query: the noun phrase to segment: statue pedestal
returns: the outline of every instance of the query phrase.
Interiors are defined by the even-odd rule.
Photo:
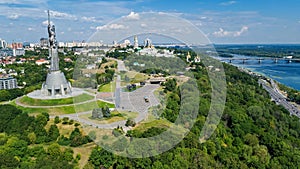
[[[59,71],[56,71],[48,73],[46,81],[42,86],[42,92],[44,95],[51,96],[61,95],[63,96],[67,94],[71,94],[72,90],[71,91],[71,86],[70,84],[66,79],[63,72]]]

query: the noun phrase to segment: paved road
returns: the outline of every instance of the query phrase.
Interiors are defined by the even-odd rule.
[[[119,126],[125,126],[126,120],[120,121],[115,122],[106,124],[99,124],[95,123],[92,121],[81,118],[80,117],[80,116],[88,114],[91,114],[91,111],[86,111],[88,112],[84,112],[73,114],[60,115],[59,117],[61,118],[68,117],[70,119],[80,122],[82,124],[95,127],[96,128],[109,129],[113,129]],[[52,116],[50,116],[50,118],[55,118]]]
[[[280,92],[282,91],[280,91],[278,86],[274,81],[273,79],[269,80],[271,81],[271,84],[273,88],[276,92],[282,96],[282,98],[286,98],[284,99],[288,98]]]
[[[114,98],[116,109],[120,111],[125,111],[138,112],[138,117],[135,118],[135,122],[138,123],[147,118],[148,113],[148,109],[151,107],[159,104],[159,100],[155,97],[154,92],[158,87],[159,89],[159,85],[153,85],[149,84],[142,87],[132,92],[123,92],[122,90],[121,81],[121,77],[119,74],[117,77],[115,94]],[[69,118],[80,122],[83,124],[99,128],[107,129],[111,129],[115,128],[119,126],[125,126],[126,120],[114,122],[115,123],[103,124],[99,124],[95,123],[92,121],[80,118],[81,115],[87,114],[91,114],[92,110],[87,112],[78,113],[74,114],[63,115],[59,116],[62,118],[65,117],[69,117]],[[127,71],[123,61],[117,60],[118,64],[118,70],[121,71]],[[144,98],[146,96],[149,98],[149,102],[145,102]]]
[[[145,85],[145,86],[136,90],[132,92],[124,92],[120,91],[120,108],[117,108],[117,110],[122,111],[126,111],[137,112],[139,113],[137,117],[135,118],[135,122],[138,123],[147,118],[148,112],[148,108],[159,104],[159,100],[155,97],[154,92],[159,86],[160,85]],[[73,114],[60,115],[59,118],[68,117],[71,119],[81,122],[82,124],[92,126],[98,128],[109,129],[113,129],[119,126],[125,127],[126,120],[120,121],[115,122],[107,124],[98,124],[92,121],[81,118],[80,117],[81,115],[90,114],[93,112],[91,111],[86,111],[88,112],[84,112]],[[145,102],[144,97],[145,96],[149,97],[149,102]]]
[[[118,75],[116,81],[116,85],[115,96],[114,100],[115,98],[115,106],[116,108],[120,108],[121,100],[120,96],[121,94],[121,77],[122,76]]]
[[[278,88],[275,85],[275,88],[272,87],[274,86],[273,84],[271,88],[266,81],[261,79],[260,78],[259,83],[262,84],[263,88],[268,91],[272,99],[273,100],[278,104],[282,105],[284,107],[292,114],[300,118],[300,110],[293,104],[287,101],[286,102],[286,97],[280,93]]]
[[[129,111],[138,112],[139,114],[137,118],[135,118],[135,122],[137,123],[147,118],[149,108],[155,106],[159,104],[159,101],[154,94],[154,91],[160,87],[161,86],[157,85],[147,84],[147,85],[132,92],[121,92],[121,103],[119,111],[120,110],[125,110]],[[149,100],[149,102],[145,102],[144,97],[147,96]]]
[[[118,62],[118,68],[117,66],[118,70],[119,71],[127,71],[126,67],[125,66],[124,61],[119,60],[115,60]]]

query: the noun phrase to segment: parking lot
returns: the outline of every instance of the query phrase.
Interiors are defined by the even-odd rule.
[[[137,112],[139,113],[139,115],[135,120],[136,122],[140,122],[141,121],[147,117],[148,108],[155,106],[159,104],[159,101],[155,96],[153,92],[161,86],[152,84],[148,84],[132,92],[126,92],[120,91],[120,104],[119,109],[122,110]],[[146,102],[144,98],[145,96],[148,97],[149,101],[150,102]]]

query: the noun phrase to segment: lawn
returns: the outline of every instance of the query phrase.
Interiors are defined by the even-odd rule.
[[[140,73],[138,73],[131,79],[131,83],[137,83],[142,82],[148,79],[150,77],[148,75]]]
[[[133,71],[129,71],[124,74],[121,74],[121,77],[122,81],[125,81],[125,76],[126,76],[130,79],[130,83],[138,83],[146,80],[150,77],[148,75],[141,73]]]
[[[171,124],[172,123],[165,119],[160,119],[158,120],[153,120],[149,122],[148,120],[148,122],[146,121],[138,124],[134,129],[135,130],[141,131],[141,132],[145,131],[150,128],[152,127],[163,128],[169,128]]]
[[[75,106],[71,105],[72,106],[66,106],[50,108],[29,108],[16,105],[16,103],[14,102],[9,103],[15,106],[23,111],[28,113],[32,115],[38,114],[44,112],[49,113],[49,115],[53,116],[67,114],[73,114],[77,112],[83,112],[92,110],[95,108],[103,107],[107,105],[109,108],[113,108],[115,107],[114,104],[108,103],[102,101],[98,101],[96,102],[92,102],[80,104]]]
[[[23,107],[16,105],[16,107],[29,114],[34,115],[44,112],[48,113],[51,117],[52,116],[67,114],[71,114],[75,113],[75,110],[73,106],[67,106],[51,108],[29,108]]]
[[[83,112],[90,111],[96,108],[108,106],[110,108],[114,108],[115,106],[114,104],[108,103],[101,101],[95,101],[93,102],[85,103],[73,106],[74,110],[75,108],[74,114],[76,110],[76,112]]]
[[[101,101],[98,100],[97,103],[99,108],[100,107],[101,108],[107,106],[110,108],[115,108],[115,105],[113,104]]]
[[[79,103],[94,99],[95,97],[91,95],[84,93],[84,94],[77,96],[76,95],[73,99],[74,103]]]
[[[98,90],[100,92],[115,92],[116,86],[116,84],[115,80],[107,84],[103,85],[100,86]]]
[[[85,94],[82,94],[73,98],[73,97],[62,99],[54,99],[48,100],[38,99],[34,99],[27,96],[22,97],[20,100],[21,103],[26,105],[35,106],[49,106],[64,105],[73,104],[73,102],[78,103],[94,99],[94,96],[92,96],[88,94],[84,93]]]
[[[134,118],[137,117],[138,113],[134,112],[124,112],[126,111],[119,113],[118,111],[114,111],[112,112],[111,113],[111,117],[109,118],[97,119],[93,119],[90,114],[81,115],[80,117],[84,119],[92,121],[99,124],[107,124],[115,122],[120,121],[126,120],[130,118]]]
[[[84,112],[92,110],[99,107],[98,106],[98,105],[96,101],[92,101],[94,102],[85,103],[77,105],[74,106],[74,107],[77,113],[78,112]]]

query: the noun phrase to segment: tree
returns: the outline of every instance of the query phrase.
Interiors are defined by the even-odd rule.
[[[46,112],[42,112],[42,116],[43,114],[46,118],[48,122],[50,119],[50,115]]]
[[[57,139],[60,135],[59,130],[55,124],[53,125],[51,125],[48,132],[48,141],[56,141]]]
[[[100,119],[103,118],[103,108],[99,109],[101,108],[95,108],[97,109],[93,109],[92,114],[92,118],[98,119],[96,118]]]
[[[61,150],[59,144],[57,143],[53,143],[50,145],[49,146],[47,150],[47,153],[51,156],[53,157],[51,158],[59,158],[61,154]]]
[[[154,169],[162,169],[163,168],[163,164],[159,161],[155,161],[152,166],[151,168]]]
[[[83,136],[79,129],[76,127],[72,132],[69,139],[71,142],[70,141],[70,146],[74,147],[82,145],[87,143],[91,141],[93,141],[88,137],[90,136]]]
[[[257,156],[260,164],[264,164],[266,166],[269,164],[271,157],[266,146],[262,145],[257,145],[259,146],[255,146],[253,150],[254,151],[254,155]]]
[[[22,111],[18,109],[12,105],[0,105],[0,111],[1,109],[0,118],[0,132],[2,132],[6,131],[8,127],[9,127],[12,120],[16,118],[19,114],[21,114]]]
[[[13,156],[14,155],[10,153],[0,152],[0,168],[18,168],[19,164],[20,166],[20,161],[19,161]]]
[[[43,114],[38,114],[40,115],[37,115],[36,119],[35,119],[37,127],[38,126],[42,126],[43,127],[47,124],[48,120],[48,118]]]
[[[248,134],[245,135],[244,138],[245,143],[249,144],[247,145],[253,146],[258,145],[259,141],[257,137],[254,135],[248,133]]]
[[[76,127],[72,132],[70,135],[70,140],[73,140],[75,137],[80,136],[81,136],[81,132],[80,132],[79,128]]]
[[[111,113],[108,106],[106,104],[106,106],[102,108],[103,117],[107,118],[111,117]]]
[[[18,133],[22,135],[27,136],[26,133],[27,135],[26,131],[27,131],[29,127],[31,127],[34,122],[34,117],[30,116],[26,113],[20,113],[16,118],[11,121],[7,129],[6,130],[7,133]]]
[[[36,134],[33,132],[32,132],[28,134],[28,138],[31,144],[34,144],[35,143],[37,138],[36,139]]]
[[[61,123],[60,122],[59,116],[55,116],[54,121],[55,124]]]
[[[174,91],[176,88],[176,79],[172,78],[173,79],[168,79],[166,83],[165,81],[165,89],[169,91]]]
[[[1,97],[0,101],[8,101],[10,98],[10,94],[8,90],[0,90],[0,99]]]
[[[68,124],[69,118],[68,117],[64,117],[63,120],[62,124]]]
[[[69,148],[66,148],[62,154],[63,158],[68,161],[72,161],[73,159],[73,153],[74,155],[73,149]]]
[[[97,147],[93,149],[90,157],[89,160],[94,166],[99,167],[104,166],[102,167],[108,168],[112,165],[115,159],[114,155],[110,152],[107,151],[100,147]]]
[[[135,121],[132,119],[127,119],[125,126],[128,127],[130,126],[133,127],[136,125]]]

